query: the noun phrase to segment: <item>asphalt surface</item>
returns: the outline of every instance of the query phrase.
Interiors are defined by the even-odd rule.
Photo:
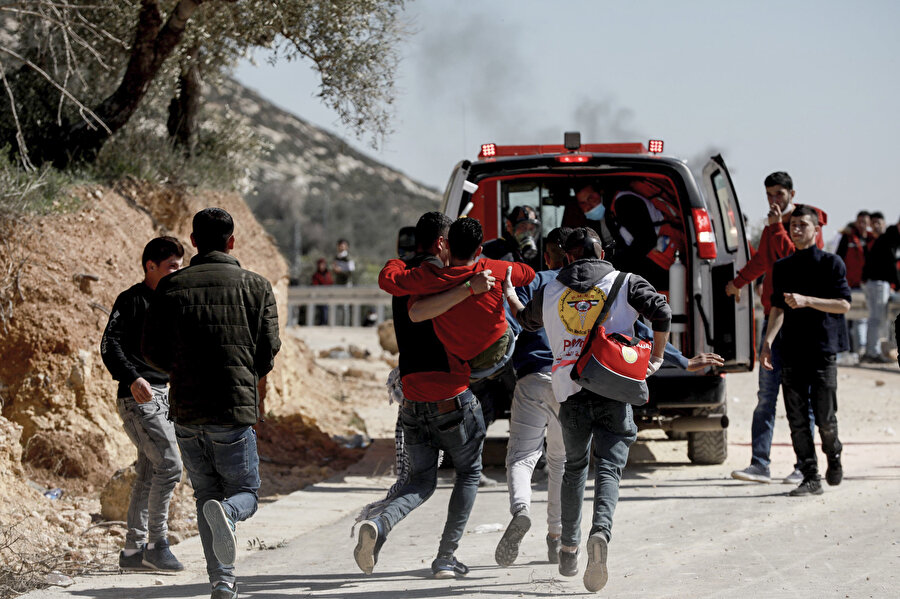
[[[749,457],[748,434],[755,374],[729,376],[729,412],[734,430],[727,463],[715,466],[688,465],[683,442],[663,440],[661,433],[642,434],[625,472],[609,554],[609,584],[597,595],[615,597],[900,597],[900,442],[893,432],[897,422],[878,421],[878,413],[856,425],[845,402],[839,415],[845,419],[844,482],[817,497],[788,498],[791,485],[743,483],[729,478],[731,470],[747,466]],[[359,508],[381,496],[394,480],[387,474],[394,458],[392,442],[383,438],[370,447],[364,459],[342,474],[262,507],[252,519],[237,526],[239,549],[236,566],[241,598],[274,599],[290,597],[398,599],[533,597],[587,595],[581,580],[586,558],[581,557],[579,577],[565,579],[546,559],[545,535],[546,483],[536,482],[531,527],[514,566],[505,569],[494,564],[494,550],[509,519],[504,470],[494,467],[486,472],[501,484],[481,489],[457,557],[472,568],[468,578],[436,581],[430,575],[452,483],[452,471],[443,471],[438,491],[392,531],[372,576],[361,574],[351,555],[356,541],[349,533]],[[197,536],[172,548],[188,568],[178,575],[109,573],[78,578],[73,585],[29,593],[28,598],[206,598],[210,592]],[[793,459],[785,422],[780,416],[773,451],[773,475],[787,475]],[[886,372],[869,401],[896,401],[900,373]],[[592,484],[584,497],[587,515],[592,497]],[[849,381],[843,381],[847,395],[853,392]]]

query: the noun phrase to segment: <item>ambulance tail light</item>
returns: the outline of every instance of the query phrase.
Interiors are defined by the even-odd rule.
[[[562,155],[557,157],[557,161],[561,163],[585,163],[589,161],[590,157],[586,155]]]
[[[481,149],[481,157],[495,157],[497,153],[497,148],[496,144],[492,143],[482,144]]]
[[[650,139],[648,144],[648,148],[649,152],[655,154],[662,153],[664,145],[663,140]]]
[[[692,213],[699,258],[704,259],[715,259],[717,256],[717,250],[715,237],[710,218],[706,209],[700,208],[693,208]]]

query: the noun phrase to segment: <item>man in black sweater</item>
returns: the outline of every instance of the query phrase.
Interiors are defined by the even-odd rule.
[[[764,368],[772,370],[771,346],[779,331],[783,329],[781,340],[783,365],[782,382],[787,418],[790,426],[792,442],[803,477],[802,483],[790,493],[791,497],[822,493],[813,437],[810,429],[809,408],[811,404],[828,464],[825,477],[829,485],[839,485],[842,479],[841,446],[837,428],[837,371],[835,355],[848,349],[847,329],[844,314],[849,311],[851,297],[844,263],[836,255],[817,249],[815,241],[820,228],[817,211],[806,206],[797,206],[790,219],[790,236],[796,248],[795,253],[776,262],[773,267],[772,307],[760,360]]]
[[[142,256],[144,280],[123,292],[117,297],[101,342],[101,356],[112,377],[118,381],[117,406],[127,434],[137,449],[136,473],[127,514],[127,530],[124,549],[119,553],[119,566],[124,569],[141,569],[182,570],[183,566],[170,551],[167,536],[168,508],[172,493],[182,474],[182,462],[177,446],[172,422],[168,420],[168,375],[145,362],[140,349],[144,320],[153,292],[161,278],[181,268],[184,250],[180,242],[172,237],[160,237],[150,241],[144,249]]]
[[[194,490],[198,515],[198,527],[212,589],[211,599],[232,599],[237,597],[233,564],[236,550],[235,523],[250,518],[258,507],[259,463],[254,426],[260,418],[258,383],[272,368],[280,345],[276,304],[271,285],[264,277],[241,268],[237,260],[229,255],[234,246],[234,223],[229,213],[219,208],[206,208],[194,216],[191,241],[199,249],[190,266],[161,280],[146,317],[142,346],[146,359],[170,375],[172,413],[177,441]]]

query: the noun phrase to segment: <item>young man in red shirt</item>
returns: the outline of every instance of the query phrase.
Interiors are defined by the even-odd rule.
[[[725,292],[739,301],[742,288],[764,274],[761,300],[766,318],[762,326],[765,331],[771,306],[772,284],[772,269],[775,262],[794,253],[795,248],[786,227],[795,208],[793,201],[795,194],[791,177],[785,172],[778,171],[767,176],[764,182],[769,208],[766,226],[762,234],[757,252],[739,272],[736,278],[728,283]],[[758,404],[754,412],[751,431],[752,458],[750,467],[732,472],[732,477],[741,480],[765,483],[771,482],[770,471],[770,454],[779,388],[781,381],[781,365],[780,336],[772,344],[772,369],[759,368]],[[793,472],[784,479],[785,483],[798,484],[803,480],[803,476],[796,464]],[[820,225],[826,225],[827,214],[815,207]],[[820,249],[825,246],[820,226],[815,243]]]
[[[484,231],[477,219],[460,218],[449,227],[449,267],[441,268],[431,263],[424,264],[419,268],[408,270],[402,261],[395,259],[388,262],[379,275],[379,286],[394,296],[412,294],[409,307],[409,316],[414,323],[433,318],[435,332],[451,354],[470,363],[473,369],[483,369],[496,366],[504,357],[510,356],[513,338],[506,321],[502,288],[498,285],[486,293],[477,295],[470,289],[471,296],[458,304],[452,294],[424,298],[464,285],[474,275],[485,271],[505,273],[508,267],[512,267],[512,281],[515,286],[526,286],[535,278],[534,270],[526,264],[480,258]]]

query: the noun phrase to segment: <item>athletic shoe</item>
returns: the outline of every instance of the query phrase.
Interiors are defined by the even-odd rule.
[[[235,525],[225,513],[223,505],[218,500],[208,500],[203,506],[203,513],[211,530],[212,535],[213,551],[219,562],[226,566],[232,566],[236,557],[236,538],[234,533]]]
[[[162,540],[154,543],[154,548],[144,547],[142,565],[158,570],[179,571],[184,569],[182,563],[171,553],[168,540]]]
[[[821,483],[817,475],[813,477],[808,477],[796,488],[789,492],[789,496],[796,496],[819,495],[823,494]]]
[[[466,576],[469,572],[469,568],[465,565],[457,560],[455,556],[439,556],[432,562],[432,571],[435,579],[445,579],[454,578],[458,576]]]
[[[527,509],[520,509],[512,519],[501,538],[495,551],[495,560],[501,567],[509,567],[514,563],[518,555],[520,544],[526,532],[530,529],[531,523]]]
[[[841,483],[843,475],[842,465],[840,457],[840,453],[827,458],[828,466],[825,475],[826,482],[831,486],[836,486]]]
[[[783,483],[797,485],[801,483],[804,479],[803,473],[799,469],[795,468],[791,473],[783,479]]]
[[[764,483],[770,483],[771,479],[770,474],[768,469],[756,464],[751,464],[750,466],[742,470],[736,470],[731,473],[732,478],[745,481]]]
[[[212,587],[211,599],[238,599],[237,584],[235,583],[233,587],[224,582],[219,582]]]
[[[360,524],[358,535],[358,542],[354,550],[354,557],[358,566],[366,574],[371,574],[377,562],[379,552],[384,540],[379,533],[379,527],[375,521],[367,520]]]
[[[561,547],[561,537],[552,538],[548,533],[546,539],[548,550],[548,561],[552,564],[559,564],[559,554]]]
[[[584,584],[586,589],[591,592],[596,592],[600,590],[604,587],[608,580],[607,558],[608,550],[607,540],[603,534],[598,532],[591,535],[587,543],[587,547],[588,561],[583,579]]]
[[[576,576],[578,572],[578,557],[581,551],[570,552],[561,549],[558,554],[559,557],[558,570],[561,575],[569,577]]]
[[[143,547],[132,555],[125,555],[124,549],[119,552],[119,568],[123,570],[147,570],[148,568],[143,562]]]

